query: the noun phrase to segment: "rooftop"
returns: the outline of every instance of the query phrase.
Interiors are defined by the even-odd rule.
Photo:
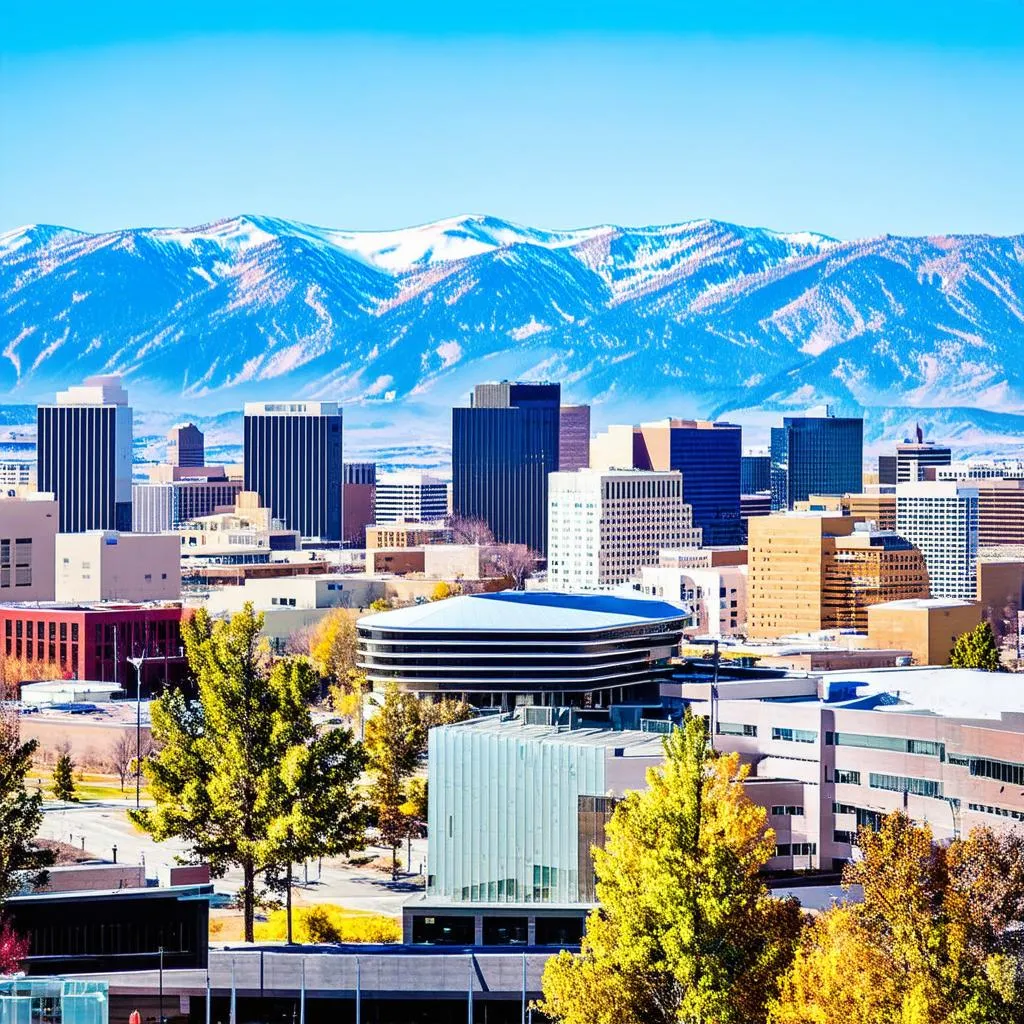
[[[968,600],[951,598],[913,598],[879,603],[869,607],[874,608],[882,608],[894,610],[917,610],[951,608],[961,608],[970,606],[976,603]]]
[[[551,632],[596,630],[687,618],[687,612],[679,606],[654,598],[613,594],[569,594],[538,591],[504,591],[497,593],[460,596],[441,601],[370,615],[359,620],[360,625],[375,628],[438,630],[484,630],[492,632],[544,631]]]
[[[663,753],[662,735],[636,730],[616,730],[583,724],[572,727],[562,726],[526,724],[522,718],[493,714],[474,719],[448,727],[454,729],[467,729],[477,733],[507,736],[532,742],[597,747],[610,751],[621,750],[624,757],[660,757]]]

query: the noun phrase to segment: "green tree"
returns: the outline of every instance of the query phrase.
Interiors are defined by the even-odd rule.
[[[1004,670],[1001,662],[997,643],[991,626],[986,620],[973,629],[960,635],[956,640],[950,656],[950,663],[953,668],[978,669],[996,672]]]
[[[260,638],[263,622],[249,604],[229,621],[213,624],[198,614],[184,634],[191,668],[198,682],[198,699],[190,702],[179,690],[163,694],[152,706],[153,735],[161,750],[144,765],[156,806],[131,814],[134,821],[159,841],[174,836],[188,841],[194,861],[208,863],[216,877],[237,864],[243,875],[241,894],[246,941],[252,941],[257,878],[301,859],[347,852],[363,843],[365,819],[355,799],[354,785],[365,763],[364,754],[347,729],[319,730],[313,725],[309,709],[320,684],[307,661],[291,658],[269,663]]]
[[[717,757],[709,750],[706,723],[700,718],[689,716],[683,727],[665,738],[665,764],[648,772],[648,790],[630,793],[618,804],[606,829],[606,848],[594,850],[599,909],[589,915],[580,955],[563,952],[548,962],[544,971],[542,1013],[563,1024],[751,1024],[765,1020],[766,1005],[791,957],[800,928],[800,911],[795,902],[772,899],[758,874],[774,851],[774,834],[765,827],[766,812],[745,797],[742,784],[747,772],[735,754]]]
[[[68,750],[64,749],[60,751],[54,766],[52,774],[51,788],[56,799],[67,802],[72,802],[77,800],[75,789],[74,772],[74,762]]]
[[[378,831],[383,845],[392,850],[392,879],[398,878],[397,850],[415,825],[415,818],[408,813],[409,796],[407,783],[415,770],[424,748],[426,730],[423,724],[421,703],[414,695],[404,692],[393,681],[385,687],[384,698],[376,714],[367,721],[365,743],[372,777],[371,800],[376,813]]]
[[[0,705],[0,905],[10,896],[19,891],[27,873],[29,882],[34,885],[42,884],[46,877],[45,868],[53,863],[53,852],[37,848],[36,837],[43,818],[41,791],[28,792],[25,783],[37,747],[36,740],[21,741],[16,714]]]

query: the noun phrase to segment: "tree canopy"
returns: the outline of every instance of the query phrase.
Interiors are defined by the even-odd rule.
[[[950,656],[950,665],[955,668],[978,669],[996,672],[1003,670],[997,642],[991,625],[985,620],[975,628],[960,635],[956,640]]]
[[[174,836],[188,841],[194,860],[208,863],[215,877],[237,864],[243,873],[242,899],[246,941],[252,941],[257,876],[304,858],[346,852],[362,844],[365,822],[353,788],[364,764],[364,755],[348,729],[318,730],[311,721],[310,706],[318,691],[318,680],[307,660],[291,658],[270,662],[260,638],[263,620],[249,604],[229,621],[212,624],[203,611],[197,614],[184,632],[190,666],[198,683],[198,700],[190,701],[179,691],[167,692],[152,707],[153,736],[162,749],[144,767],[157,807],[131,813],[134,820],[158,840]]]
[[[580,955],[564,951],[549,961],[544,971],[542,1013],[562,1024],[754,1024],[765,1019],[767,1003],[791,957],[801,923],[797,904],[772,898],[757,874],[774,851],[774,834],[765,827],[766,813],[745,796],[742,784],[747,772],[735,754],[716,757],[708,750],[706,723],[700,718],[689,716],[683,728],[665,738],[665,765],[648,771],[648,790],[630,793],[617,805],[606,830],[606,847],[594,850],[599,908],[589,915]]]

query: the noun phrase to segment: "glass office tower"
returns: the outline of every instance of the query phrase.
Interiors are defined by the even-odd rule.
[[[752,495],[771,490],[770,456],[766,454],[751,454],[743,454],[741,461],[741,494]]]
[[[342,536],[342,413],[335,402],[280,402],[276,403],[246,403],[244,413],[244,490],[258,492],[262,504],[272,510],[273,517],[282,520],[288,529],[298,531],[303,538],[321,541],[340,541]]]
[[[806,501],[810,495],[839,495],[862,492],[863,486],[863,419],[827,416],[785,417],[782,427],[771,428],[771,485],[773,510],[791,509],[797,501]]]
[[[469,408],[453,408],[452,429],[453,508],[456,515],[486,521],[498,542],[522,544],[545,555],[547,550],[548,474],[558,470],[559,452],[560,385],[547,383],[502,382],[477,385]]]

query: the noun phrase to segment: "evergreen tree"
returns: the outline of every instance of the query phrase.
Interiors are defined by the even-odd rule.
[[[56,799],[67,802],[77,801],[73,774],[75,765],[68,750],[62,750],[59,754],[52,773],[52,791]]]
[[[37,885],[45,882],[45,868],[53,863],[52,851],[39,849],[34,843],[43,817],[41,791],[27,792],[25,784],[37,746],[34,740],[21,742],[17,716],[0,706],[0,903],[20,889],[27,872],[29,884]]]
[[[319,690],[317,676],[305,660],[286,659],[270,664],[260,639],[263,621],[249,604],[228,622],[211,623],[199,614],[184,634],[191,668],[198,682],[198,700],[189,702],[179,690],[162,695],[152,706],[153,736],[162,748],[144,767],[157,807],[131,813],[132,819],[159,841],[172,836],[187,840],[195,861],[208,863],[214,876],[222,876],[231,865],[241,867],[243,878],[241,893],[246,941],[252,941],[257,876],[275,873],[295,861],[347,852],[363,843],[365,818],[355,799],[354,786],[365,762],[362,751],[347,729],[319,730],[311,722],[310,705]]]
[[[774,834],[765,828],[766,812],[745,797],[742,784],[747,772],[735,754],[716,758],[709,750],[706,724],[693,716],[665,740],[666,764],[648,771],[649,789],[628,794],[617,806],[606,830],[606,848],[594,850],[599,908],[589,915],[580,955],[563,952],[548,962],[544,971],[542,1013],[562,1024],[754,1024],[765,1020],[767,1002],[776,989],[778,975],[787,967],[801,926],[797,903],[772,899],[757,873],[774,853]]]
[[[986,620],[973,629],[960,635],[956,640],[950,656],[950,665],[955,668],[978,669],[996,672],[1004,670],[1001,662],[997,643],[991,625]]]

